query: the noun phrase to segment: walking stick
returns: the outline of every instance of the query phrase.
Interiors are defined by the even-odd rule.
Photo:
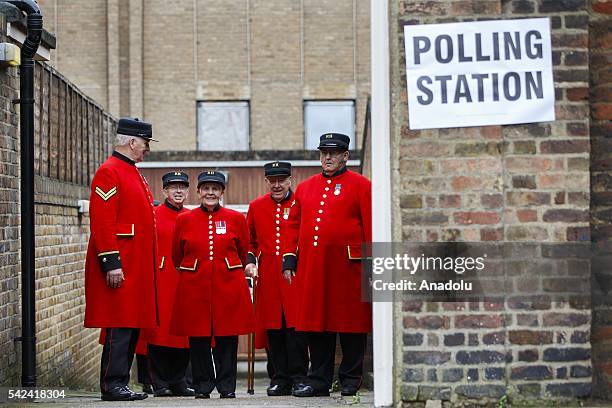
[[[255,354],[255,333],[251,332],[248,336],[247,369],[247,393],[253,396],[254,392],[254,376]],[[255,305],[256,297],[257,278],[251,278],[249,282],[252,289],[252,299],[253,305]]]

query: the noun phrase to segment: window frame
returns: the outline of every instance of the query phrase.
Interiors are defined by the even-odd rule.
[[[353,116],[352,121],[353,131],[348,135],[351,139],[352,147],[348,148],[353,151],[356,150],[357,142],[356,134],[357,124],[357,104],[355,99],[303,99],[303,146],[304,150],[311,151],[317,150],[316,147],[312,148],[312,149],[308,147],[308,131],[306,110],[309,103],[315,103],[319,102],[322,103],[337,104],[337,106],[344,106],[348,103],[352,104],[352,112]],[[330,132],[339,131],[336,129],[329,129],[326,131]],[[316,139],[315,144],[318,145],[318,139]],[[320,135],[314,137],[318,138]],[[326,133],[324,132],[320,134]]]
[[[216,151],[220,150],[206,150],[201,147],[200,142],[199,134],[200,126],[200,116],[199,112],[200,106],[207,103],[214,104],[245,104],[247,109],[247,118],[246,122],[247,130],[247,148],[244,150],[222,150],[225,151],[251,151],[252,140],[251,131],[251,107],[250,100],[234,99],[230,100],[209,99],[205,100],[196,100],[196,151],[207,152]]]

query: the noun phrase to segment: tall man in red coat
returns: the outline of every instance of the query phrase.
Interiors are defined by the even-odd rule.
[[[172,244],[174,229],[178,215],[189,211],[183,205],[188,196],[189,182],[188,175],[184,172],[174,171],[162,175],[163,194],[165,198],[164,203],[155,209],[157,230],[158,250],[157,262],[159,274],[158,304],[160,325],[157,329],[146,329],[144,335],[145,339],[148,344],[148,359],[151,377],[155,390],[154,395],[158,397],[169,396],[195,396],[194,390],[188,387],[186,377],[190,357],[189,348],[189,339],[185,336],[174,336],[169,333],[170,322],[179,275],[172,259]]]
[[[118,122],[115,152],[96,171],[91,184],[90,209],[90,237],[85,268],[85,292],[86,298],[85,327],[103,328],[104,345],[101,360],[100,386],[103,400],[118,401],[138,400],[146,398],[147,394],[134,392],[128,388],[129,374],[140,329],[158,326],[156,295],[156,240],[153,198],[147,183],[135,164],[142,161],[149,150],[149,143],[152,139],[152,125],[137,119],[123,118]]]
[[[250,239],[250,250],[245,271],[248,276],[258,276],[256,304],[256,333],[266,333],[269,350],[269,357],[274,373],[267,391],[268,396],[291,395],[293,389],[298,389],[304,386],[308,364],[307,348],[304,336],[295,332],[297,300],[299,295],[297,281],[291,285],[282,277],[281,243],[293,199],[291,188],[291,163],[279,161],[265,164],[264,173],[270,193],[262,196],[250,203],[247,217]],[[257,345],[263,347],[262,342]]]
[[[338,372],[343,396],[355,395],[361,385],[367,333],[371,331],[371,304],[362,301],[361,256],[362,243],[371,241],[371,182],[364,177],[347,169],[349,137],[338,132],[321,135],[319,147],[323,173],[313,176],[301,183],[296,190],[287,228],[288,235],[284,245],[283,268],[286,279],[290,281],[296,273],[300,281],[301,293],[296,329],[308,332],[311,367],[308,377],[308,384],[292,393],[298,397],[327,396],[333,380],[334,361],[336,338],[338,333],[342,350],[342,360]]]

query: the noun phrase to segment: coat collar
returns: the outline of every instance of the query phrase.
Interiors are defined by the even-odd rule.
[[[129,164],[134,166],[135,165],[135,161],[134,161],[121,153],[120,154],[117,150],[113,151],[112,156]]]
[[[331,176],[327,176],[324,172],[321,173],[324,178],[332,178],[341,175],[347,171],[348,170],[346,164],[343,168],[337,171],[333,174]]]
[[[268,195],[272,201],[273,201],[276,203],[282,203],[288,200],[292,197],[292,191],[293,190],[289,189],[285,197],[279,201],[274,200],[271,195],[271,194]]]
[[[166,199],[164,203],[165,206],[171,210],[178,212],[181,211],[182,208],[180,208],[176,207],[169,203],[167,199]]]
[[[210,213],[211,211],[208,210],[204,205],[200,205],[200,207],[199,207],[202,211],[206,213]],[[221,208],[220,204],[218,204],[213,208],[212,212],[217,212]]]

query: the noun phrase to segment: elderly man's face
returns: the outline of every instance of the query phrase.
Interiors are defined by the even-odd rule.
[[[174,183],[170,183],[164,188],[163,193],[167,201],[172,205],[178,208],[182,208],[183,205],[188,196],[188,187],[185,183],[175,182]]]
[[[347,161],[349,156],[349,152],[345,150],[332,148],[328,149],[324,148],[320,150],[320,159],[322,166],[323,170],[326,174],[330,175],[344,167]]]
[[[287,194],[291,186],[291,176],[270,176],[266,178],[267,185],[271,194],[271,196],[274,200],[279,201],[283,199]]]
[[[150,150],[149,144],[149,140],[139,137],[135,137],[131,139],[129,144],[132,155],[132,159],[136,162],[142,162],[145,156]]]
[[[219,204],[220,199],[224,193],[224,188],[220,184],[214,183],[203,183],[198,187],[198,192],[201,202],[204,206],[213,207]]]

